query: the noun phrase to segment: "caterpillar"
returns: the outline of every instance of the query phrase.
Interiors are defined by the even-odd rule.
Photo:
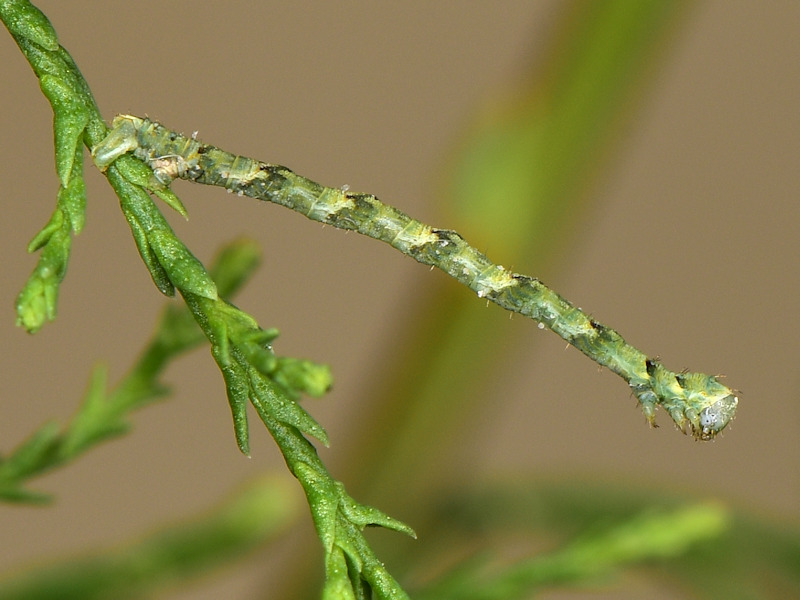
[[[153,121],[129,115],[117,115],[107,137],[92,149],[93,162],[103,171],[121,155],[131,152],[152,167],[155,186],[168,186],[176,178],[223,187],[230,192],[278,204],[299,212],[310,219],[342,229],[355,231],[386,243],[423,264],[438,268],[484,298],[508,310],[530,318],[554,332],[594,361],[622,377],[628,384],[638,401],[649,424],[656,428],[656,407],[660,405],[666,410],[679,429],[699,440],[712,440],[734,418],[739,398],[715,377],[700,373],[672,372],[628,343],[616,331],[597,322],[536,278],[508,271],[471,246],[455,231],[431,227],[380,201],[374,195],[352,192],[345,188],[325,187],[284,167],[229,153],[213,146],[172,131]]]

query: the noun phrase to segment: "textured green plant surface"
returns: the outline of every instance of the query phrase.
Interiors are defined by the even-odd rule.
[[[83,78],[45,16],[29,2],[0,0],[0,16],[32,67],[54,112],[55,154],[60,186],[54,215],[28,246],[40,259],[16,302],[18,324],[33,333],[55,317],[60,283],[66,271],[72,238],[83,226],[86,200],[83,178],[84,147],[91,149],[115,192],[141,256],[157,288],[168,297],[178,291],[185,305],[167,307],[153,338],[127,376],[108,392],[103,367],[96,368],[84,400],[69,425],[46,424],[0,461],[0,498],[19,503],[43,502],[49,497],[28,488],[28,479],[78,458],[85,450],[128,430],[126,415],[167,392],[159,377],[172,359],[207,340],[225,381],[238,448],[249,454],[248,403],[268,430],[305,494],[324,555],[322,596],[329,599],[404,598],[408,596],[364,538],[363,529],[374,524],[415,536],[408,526],[352,498],[322,463],[311,440],[329,444],[327,433],[297,402],[305,395],[324,395],[332,379],[326,366],[273,353],[272,343],[278,334],[228,301],[259,261],[253,243],[240,241],[226,248],[208,272],[173,232],[151,195],[186,217],[186,208],[168,187],[174,177],[219,184],[243,194],[260,184],[265,196],[276,179],[262,177],[260,164],[202,144],[211,162],[201,163],[195,141],[167,131],[153,143],[143,136],[146,122],[130,120],[134,127],[108,129]],[[550,587],[609,581],[622,567],[645,563],[675,585],[712,599],[743,590],[757,598],[759,584],[726,586],[726,574],[747,572],[740,565],[777,552],[781,559],[760,562],[773,590],[797,587],[798,533],[747,520],[719,503],[620,490],[614,494],[587,484],[574,489],[487,486],[433,502],[424,487],[437,478],[428,440],[452,441],[469,409],[464,391],[477,384],[469,376],[453,381],[451,365],[468,374],[487,370],[474,346],[488,346],[495,334],[478,315],[481,303],[465,294],[450,297],[419,320],[420,332],[433,320],[444,333],[436,346],[418,344],[410,332],[408,359],[392,366],[402,380],[381,385],[389,419],[376,419],[356,450],[347,484],[376,505],[401,498],[415,500],[408,513],[436,534],[434,542],[404,554],[402,544],[380,553],[417,598],[521,598]],[[487,244],[514,263],[523,255],[546,258],[607,143],[608,129],[625,111],[627,95],[641,71],[642,58],[670,25],[680,3],[634,0],[573,7],[553,55],[559,57],[545,75],[513,101],[514,108],[472,135],[450,185],[454,226],[468,230],[493,229],[501,236]],[[83,598],[151,594],[163,583],[188,578],[273,539],[290,516],[284,489],[274,482],[254,487],[209,517],[102,555],[7,578],[1,598]],[[629,380],[651,422],[656,404],[666,407],[675,421],[701,438],[711,437],[732,418],[736,397],[712,377],[671,373],[629,346],[545,287],[548,295],[535,318]],[[358,231],[381,223],[401,229],[391,240],[405,241],[410,254],[428,238],[441,248],[451,245],[458,252],[422,262],[442,266],[485,298],[496,299],[520,286],[497,285],[509,278],[455,237],[444,237],[372,197],[324,187],[275,166],[274,176],[290,182],[283,191],[305,197],[308,216]],[[537,548],[511,560],[474,545],[491,537],[513,545],[544,530],[556,532],[564,546],[543,554]],[[303,552],[294,572],[282,575],[284,597],[317,596],[318,552]],[[203,181],[210,174],[219,177],[227,159],[224,181]],[[551,318],[541,312],[556,306],[563,310]],[[355,205],[371,214],[355,214]]]

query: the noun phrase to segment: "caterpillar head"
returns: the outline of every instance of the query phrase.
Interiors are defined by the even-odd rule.
[[[712,439],[719,432],[726,427],[733,418],[738,404],[738,398],[731,393],[702,410],[699,415],[699,420],[700,430],[698,434],[699,439],[704,440]]]

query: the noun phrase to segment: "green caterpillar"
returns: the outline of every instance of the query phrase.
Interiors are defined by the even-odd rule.
[[[637,398],[650,425],[655,427],[656,406],[661,404],[681,430],[701,440],[711,439],[733,419],[738,403],[736,395],[713,376],[697,373],[674,373],[630,345],[616,331],[597,322],[535,278],[507,271],[470,245],[455,231],[432,228],[381,202],[374,195],[354,193],[344,189],[326,187],[298,175],[287,168],[236,155],[169,130],[156,122],[129,115],[119,115],[114,120],[109,135],[91,151],[95,162],[102,171],[123,154],[130,152],[153,168],[155,187],[168,186],[175,178],[224,187],[230,192],[276,203],[301,213],[313,220],[346,230],[352,230],[387,243],[421,263],[439,268],[484,298],[508,310],[536,320],[540,328],[547,327],[599,364],[608,368],[626,381]]]

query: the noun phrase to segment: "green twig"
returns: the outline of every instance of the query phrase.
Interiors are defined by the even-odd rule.
[[[105,136],[107,129],[89,88],[69,54],[60,46],[54,29],[43,13],[26,0],[0,0],[0,17],[39,78],[41,89],[53,108],[56,169],[60,183],[57,206],[50,220],[34,237],[28,247],[28,252],[41,251],[36,267],[16,300],[17,323],[31,332],[38,331],[46,321],[55,319],[59,287],[66,271],[71,249],[70,232],[79,233],[83,226],[86,201],[83,177],[83,144],[94,145]]]

